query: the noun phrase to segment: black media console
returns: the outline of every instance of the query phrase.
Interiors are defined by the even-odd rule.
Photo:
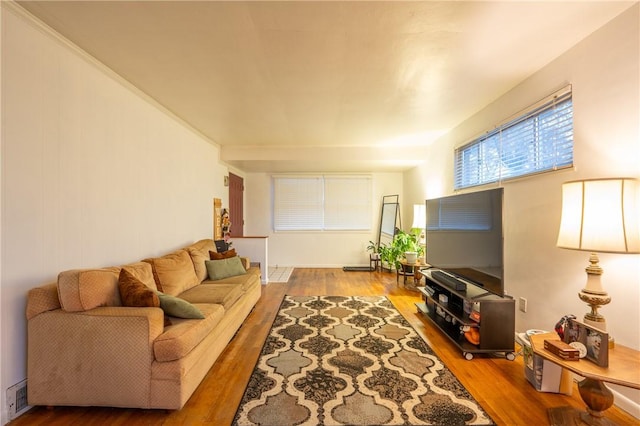
[[[418,310],[435,325],[460,349],[467,360],[472,360],[475,353],[504,353],[507,359],[515,360],[514,346],[515,330],[515,301],[509,297],[500,297],[471,282],[459,279],[435,269],[421,271],[426,280],[425,287],[418,287],[423,297],[423,303],[416,303]],[[476,328],[480,336],[480,344],[473,344],[464,336],[463,327],[471,327]]]

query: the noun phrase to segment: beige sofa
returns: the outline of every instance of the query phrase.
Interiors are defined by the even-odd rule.
[[[117,267],[86,270],[73,270],[60,273],[56,282],[29,290],[26,313],[28,322],[28,405],[99,406],[180,409],[187,401],[241,325],[261,296],[260,271],[245,260],[246,274],[211,281],[207,269],[210,251],[215,251],[213,240],[203,240],[164,256]],[[123,307],[118,284],[120,273],[124,269],[149,288],[188,301],[203,314],[204,319],[186,319],[167,316],[160,307]],[[171,325],[164,325],[167,318]]]

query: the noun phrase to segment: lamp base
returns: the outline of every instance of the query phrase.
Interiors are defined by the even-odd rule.
[[[583,322],[586,324],[603,332],[606,332],[607,330],[606,320],[601,316],[601,320],[594,320],[590,318],[590,314],[588,313],[584,315]]]
[[[611,298],[603,288],[600,280],[603,272],[599,264],[599,260],[596,253],[591,253],[589,260],[590,264],[585,270],[587,274],[587,282],[585,287],[578,294],[579,298],[590,306],[591,312],[586,313],[584,317],[584,322],[589,325],[606,332],[606,321],[603,315],[598,312],[598,308],[611,302]]]
[[[586,313],[584,316],[584,322],[603,331],[606,331],[606,321],[603,315],[598,312],[599,307],[610,303],[611,298],[608,294],[604,293],[604,295],[600,294],[595,294],[584,289],[578,293],[579,298],[591,307],[591,312]]]

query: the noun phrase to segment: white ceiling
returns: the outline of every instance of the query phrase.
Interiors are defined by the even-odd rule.
[[[336,1],[248,2],[180,1],[18,1],[26,9],[221,146],[221,159],[246,172],[323,171],[396,171],[419,165],[421,148],[521,82],[627,8],[635,2],[591,1],[548,1],[532,2],[500,1],[352,2]],[[413,149],[388,149],[409,146]]]

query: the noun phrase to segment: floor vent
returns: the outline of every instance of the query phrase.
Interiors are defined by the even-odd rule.
[[[9,420],[13,420],[14,419],[25,412],[30,408],[27,402],[27,380],[24,380],[19,383],[14,385],[7,389],[7,405]]]

